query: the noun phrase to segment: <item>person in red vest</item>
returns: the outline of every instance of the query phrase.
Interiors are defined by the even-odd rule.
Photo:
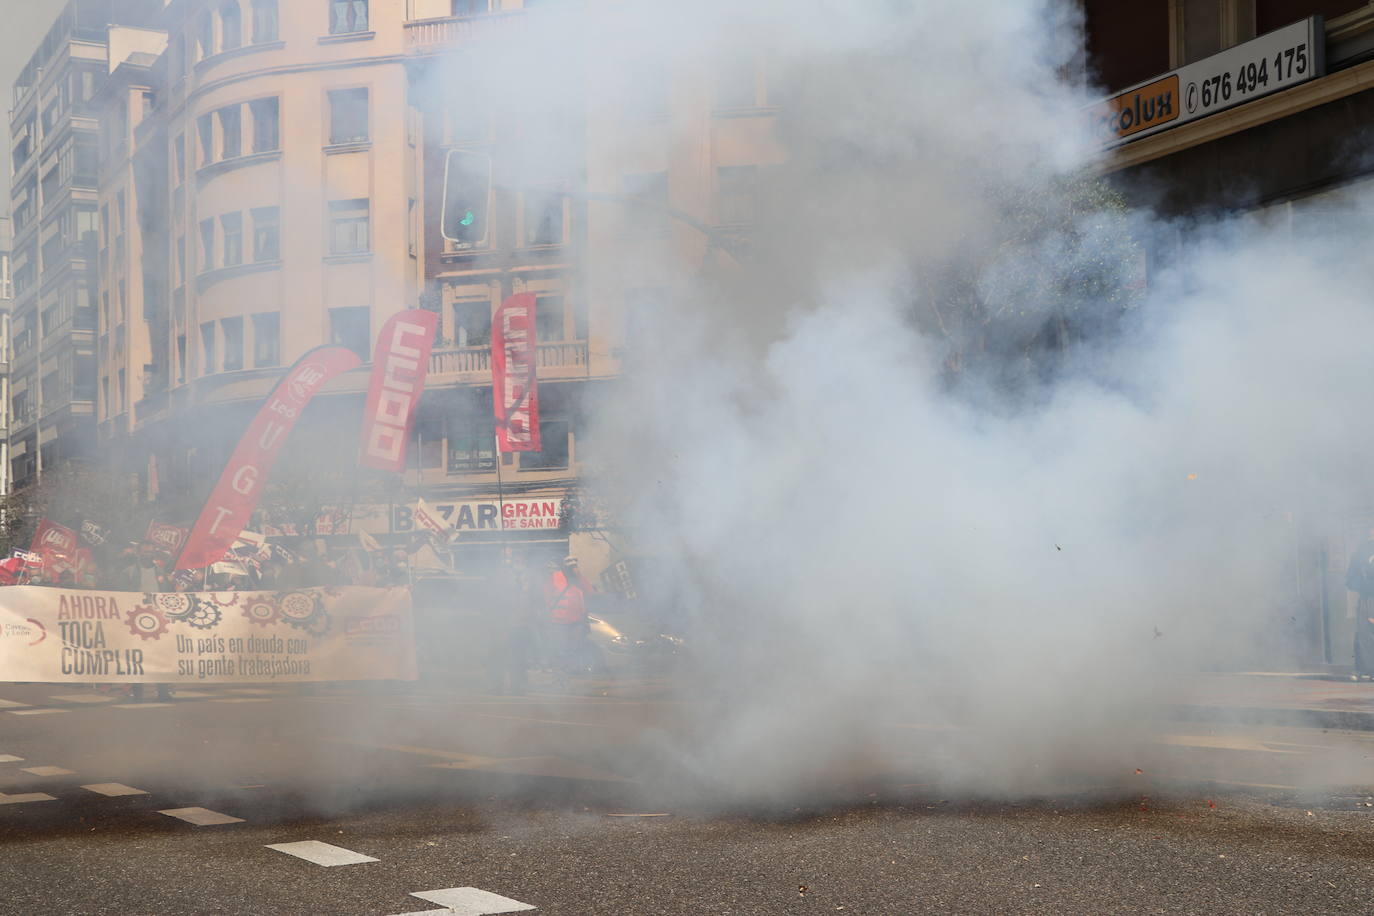
[[[595,589],[580,573],[576,558],[569,556],[564,559],[560,569],[557,563],[550,562],[551,572],[545,584],[545,602],[548,609],[548,629],[550,651],[555,667],[565,674],[573,670],[578,651],[588,634],[586,595]]]

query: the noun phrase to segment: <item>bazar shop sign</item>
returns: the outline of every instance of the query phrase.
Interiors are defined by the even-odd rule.
[[[1108,147],[1144,137],[1300,84],[1325,74],[1324,45],[1325,34],[1322,17],[1315,15],[1127,89],[1089,108],[1096,135]]]
[[[417,675],[409,589],[346,587],[287,591],[138,593],[15,586],[0,588],[0,680],[51,683],[249,683],[391,679],[414,680]]]
[[[456,532],[512,530],[558,530],[561,497],[509,498],[499,502],[495,500],[480,500],[449,502],[435,502],[430,505],[441,521]],[[393,508],[392,530],[399,533],[416,531],[413,507],[398,505]]]

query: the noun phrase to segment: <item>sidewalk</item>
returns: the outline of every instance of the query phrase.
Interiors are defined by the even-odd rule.
[[[1248,672],[1231,674],[1198,675],[1186,690],[1189,700],[1176,707],[1175,718],[1199,721],[1220,721],[1374,731],[1374,681],[1351,682],[1349,677],[1323,673],[1283,673]]]

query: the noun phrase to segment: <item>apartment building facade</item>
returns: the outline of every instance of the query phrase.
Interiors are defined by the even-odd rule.
[[[414,531],[409,508],[420,495],[460,524],[460,551],[493,551],[506,542],[561,556],[569,550],[569,533],[556,516],[587,470],[580,438],[589,404],[620,377],[634,311],[662,304],[675,277],[690,276],[715,254],[702,225],[737,238],[747,233],[755,172],[780,157],[760,73],[752,63],[721,87],[678,78],[644,61],[634,73],[590,61],[584,82],[561,89],[556,138],[527,105],[451,77],[493,65],[490,42],[546,26],[561,5],[410,0],[171,0],[140,30],[124,30],[100,99],[113,126],[103,133],[97,215],[100,231],[97,409],[102,456],[137,478],[140,492],[167,521],[189,522],[249,418],[285,367],[313,346],[337,342],[369,361],[379,328],[396,311],[420,306],[438,312],[439,327],[411,450],[411,468],[399,478],[353,469],[367,366],[329,384],[298,427],[278,474],[285,486],[320,487],[318,536],[358,531],[401,543]],[[502,300],[519,291],[536,294],[542,452],[497,455],[493,441],[490,352],[492,318]],[[441,228],[446,157],[454,149],[489,157],[494,179],[487,231],[481,240],[446,241]],[[594,562],[602,541],[573,533],[573,548]],[[271,533],[302,533],[264,514],[253,522]],[[697,134],[681,137],[681,123],[701,123]],[[557,157],[529,156],[556,143]],[[494,522],[502,510],[513,520],[511,529]]]
[[[139,23],[161,5],[155,0],[71,0],[59,13],[55,23],[16,81],[10,119],[12,144],[11,208],[14,232],[13,273],[15,294],[12,333],[11,444],[9,464],[15,486],[22,487],[67,459],[89,456],[93,443],[96,365],[95,342],[95,304],[99,285],[96,265],[99,117],[94,98],[108,70],[108,37],[111,21]]]

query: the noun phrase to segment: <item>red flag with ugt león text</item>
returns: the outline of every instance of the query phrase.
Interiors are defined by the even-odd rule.
[[[304,409],[322,386],[336,375],[357,367],[362,361],[351,351],[341,346],[327,345],[309,350],[288,370],[269,395],[236,447],[194,526],[176,565],[178,570],[203,568],[221,559],[245,526],[256,507],[273,464]]]
[[[407,447],[415,415],[423,390],[438,317],[436,313],[422,309],[413,309],[397,313],[383,325],[376,344],[368,396],[362,423],[359,462],[360,466],[401,473],[405,468]]]
[[[535,354],[536,296],[532,293],[522,293],[509,297],[499,308],[493,321],[492,338],[493,399],[498,447],[502,453],[541,450]]]

